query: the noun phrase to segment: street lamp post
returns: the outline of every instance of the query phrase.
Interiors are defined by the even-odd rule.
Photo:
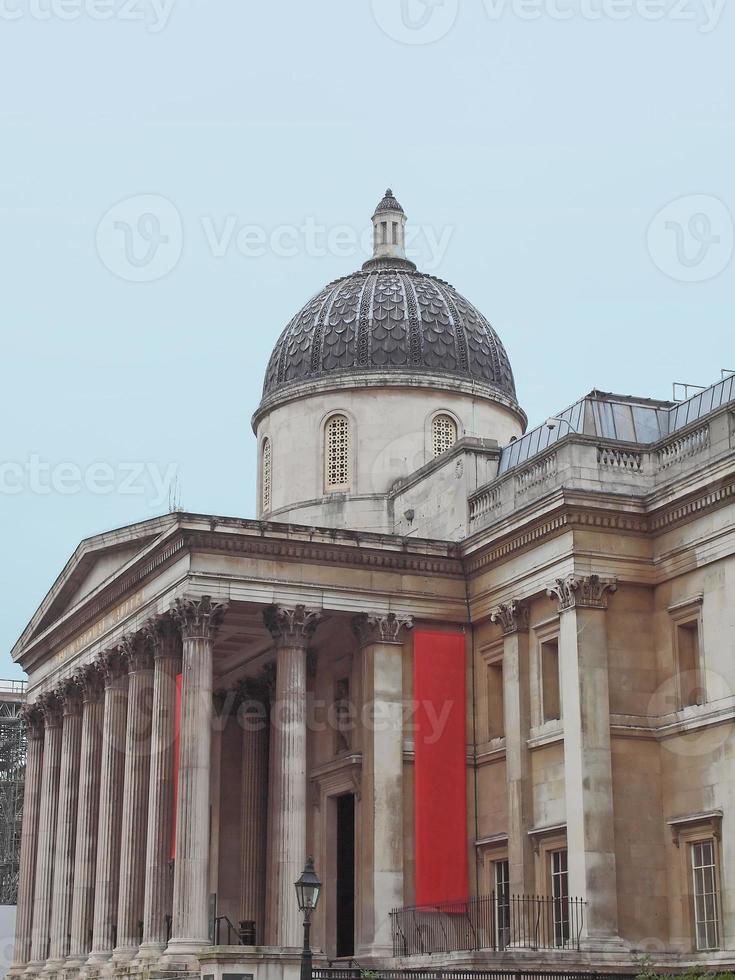
[[[311,915],[316,910],[321,888],[321,883],[315,871],[313,859],[309,857],[300,878],[295,884],[299,908],[304,916],[304,939],[301,962],[300,980],[312,980],[312,953],[310,945],[310,937]]]

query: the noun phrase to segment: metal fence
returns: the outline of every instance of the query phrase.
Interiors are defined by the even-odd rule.
[[[494,893],[465,901],[396,909],[391,912],[391,920],[394,956],[406,956],[457,951],[489,950],[500,951],[511,948],[541,950],[579,949],[584,922],[585,901],[568,897],[554,898],[539,896],[513,896]]]
[[[614,972],[542,970],[528,970],[524,969],[510,970],[406,969],[387,969],[379,968],[366,970],[359,967],[351,968],[315,968],[313,970],[313,980],[365,980],[366,976],[374,980],[634,980],[635,972],[626,973]]]

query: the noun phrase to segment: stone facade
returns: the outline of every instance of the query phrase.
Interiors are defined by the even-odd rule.
[[[730,850],[735,824],[735,530],[735,385],[727,378],[692,406],[592,394],[558,418],[512,442],[496,421],[519,426],[517,414],[485,399],[472,437],[459,427],[456,442],[428,461],[425,421],[438,406],[435,387],[413,390],[410,416],[419,457],[397,458],[392,480],[381,484],[379,533],[354,520],[315,484],[308,525],[174,513],[82,542],[12,652],[29,674],[29,753],[14,975],[115,976],[162,970],[296,975],[301,931],[293,884],[310,854],[325,884],[312,931],[315,948],[328,957],[356,955],[362,965],[423,965],[422,956],[394,959],[391,910],[414,905],[417,897],[414,637],[422,632],[460,634],[466,651],[466,840],[470,895],[567,896],[584,903],[584,917],[574,938],[542,953],[526,942],[499,941],[495,950],[432,956],[432,965],[631,968],[635,952],[648,951],[663,968],[692,962],[735,966],[735,866]],[[319,456],[323,412],[301,411],[314,392],[295,406]],[[232,947],[229,922],[252,924],[256,946]],[[344,894],[345,861],[352,862],[352,893]],[[297,460],[303,439],[292,429],[291,455]],[[292,512],[273,484],[271,499]],[[383,422],[385,447],[395,435]],[[279,454],[270,477],[279,480]]]

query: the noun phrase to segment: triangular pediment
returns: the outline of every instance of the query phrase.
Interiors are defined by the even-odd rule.
[[[22,649],[117,577],[178,523],[178,514],[170,514],[92,537],[81,542],[39,607],[12,651],[13,657]]]

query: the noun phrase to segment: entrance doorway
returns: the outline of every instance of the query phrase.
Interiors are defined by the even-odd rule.
[[[337,797],[337,865],[336,888],[336,957],[348,957],[354,955],[355,947],[355,800],[353,793]]]

